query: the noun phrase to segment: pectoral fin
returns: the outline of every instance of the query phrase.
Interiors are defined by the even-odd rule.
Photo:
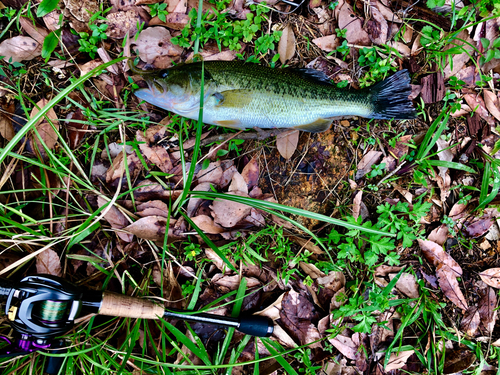
[[[214,124],[220,126],[235,129],[242,129],[242,126],[241,121],[237,120],[221,120],[219,121],[214,121]]]
[[[247,90],[226,90],[228,91],[218,92],[213,95],[216,100],[216,107],[237,108],[242,108],[249,104],[253,98],[253,94]]]
[[[330,118],[321,118],[311,123],[294,127],[294,129],[302,130],[303,131],[315,133],[327,131],[330,127],[334,119]]]

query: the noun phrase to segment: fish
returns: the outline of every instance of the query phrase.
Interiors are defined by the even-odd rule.
[[[411,92],[410,79],[407,70],[401,70],[384,80],[370,87],[358,90],[342,89],[333,84],[327,75],[315,69],[272,68],[257,64],[237,61],[208,61],[181,64],[164,70],[142,70],[130,64],[133,72],[141,75],[149,87],[134,91],[136,97],[156,106],[193,120],[198,120],[199,116],[203,74],[203,123],[237,129],[260,128],[264,129],[277,128],[297,129],[308,132],[323,132],[329,129],[334,120],[347,117],[358,116],[371,119],[389,120],[416,119],[416,112],[409,97]]]

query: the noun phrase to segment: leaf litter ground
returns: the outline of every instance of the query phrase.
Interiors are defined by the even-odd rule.
[[[211,325],[193,324],[190,331],[180,322],[172,322],[192,341],[197,334],[211,361],[176,342],[173,335],[149,321],[138,329],[144,338],[135,344],[124,344],[131,329],[103,319],[106,330],[95,331],[95,343],[110,341],[109,353],[123,344],[126,352],[168,363],[191,365],[251,362],[231,369],[233,373],[303,372],[328,374],[455,373],[471,369],[484,374],[497,372],[500,333],[496,324],[499,286],[498,171],[498,20],[494,17],[468,30],[462,26],[487,18],[493,8],[456,4],[451,16],[444,16],[424,6],[404,4],[310,1],[298,8],[282,2],[268,2],[277,12],[236,2],[220,2],[218,15],[207,2],[202,5],[215,16],[203,26],[201,55],[205,60],[258,59],[263,63],[321,69],[339,86],[365,87],[404,66],[412,75],[412,96],[420,114],[416,121],[368,122],[362,119],[337,120],[329,131],[321,134],[273,131],[250,136],[211,129],[202,135],[203,140],[224,139],[225,143],[204,145],[191,188],[198,193],[185,202],[185,216],[175,213],[174,200],[183,195],[185,173],[190,167],[195,134],[178,117],[139,102],[130,93],[132,86],[141,84],[140,77],[130,75],[125,64],[117,64],[54,107],[14,149],[17,154],[3,160],[2,203],[7,218],[1,260],[4,274],[24,263],[11,278],[39,272],[61,275],[83,286],[163,297],[169,307],[212,308],[213,313],[230,316],[235,293],[244,277],[247,290],[240,310],[270,316],[276,323],[272,342],[247,340],[237,331],[227,345],[241,354],[219,351],[227,332]],[[41,109],[49,103],[54,85],[41,84],[40,76],[62,89],[72,75],[84,74],[122,51],[128,57],[137,52],[141,61],[159,69],[193,58],[192,39],[197,2],[169,1],[165,7],[144,2],[111,2],[111,12],[91,17],[99,8],[96,2],[75,3],[69,0],[33,23],[22,13],[20,33],[11,25],[21,3],[3,0],[1,24],[10,34],[1,33],[0,55],[5,56],[1,72],[0,132],[7,143],[26,122],[16,86]],[[226,195],[279,203],[393,233],[396,239],[332,227],[318,220],[293,214],[292,218],[321,239],[321,244],[283,218],[237,201],[202,199],[214,190]],[[77,356],[78,371],[93,373],[91,361]],[[255,365],[256,359],[289,350],[284,362],[275,357]],[[26,367],[23,359],[6,364],[7,372]],[[76,348],[86,348],[78,333],[68,338]],[[231,37],[217,39],[209,27],[215,25]],[[45,50],[56,35],[65,47]],[[468,46],[468,50],[444,51],[457,44]],[[127,363],[131,373],[145,364]],[[124,36],[139,33],[138,37],[122,44]],[[57,25],[60,13],[67,22],[62,28]],[[459,37],[445,31],[463,29]],[[49,69],[40,57],[49,57]],[[34,253],[50,243],[48,251]],[[189,219],[201,230],[195,231]]]

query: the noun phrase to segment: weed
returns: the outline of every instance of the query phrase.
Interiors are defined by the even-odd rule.
[[[8,7],[4,7],[6,8],[0,9],[0,18],[5,18],[9,21],[14,17],[16,16],[17,12],[17,10],[13,8]]]
[[[156,3],[154,4],[149,4],[148,6],[150,9],[150,13],[151,17],[153,17],[158,16],[158,17],[161,21],[166,22],[166,16],[168,15],[168,11],[166,9],[168,5],[167,3]]]
[[[383,79],[391,72],[394,72],[398,69],[392,65],[392,59],[390,53],[387,58],[382,58],[379,54],[379,47],[367,48],[366,47],[359,50],[358,62],[361,68],[368,68],[368,69],[364,76],[359,79],[360,87],[367,87]]]

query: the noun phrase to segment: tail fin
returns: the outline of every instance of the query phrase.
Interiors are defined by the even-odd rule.
[[[408,98],[411,92],[410,79],[407,69],[400,71],[369,89],[372,96],[372,102],[374,110],[370,117],[376,119],[412,119],[417,117],[411,101]]]

